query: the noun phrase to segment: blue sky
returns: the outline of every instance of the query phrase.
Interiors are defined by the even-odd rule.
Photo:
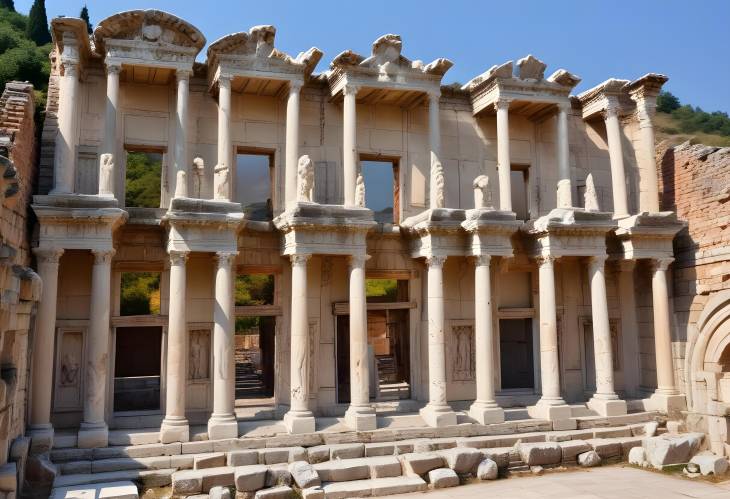
[[[323,71],[338,53],[348,48],[369,55],[372,41],[384,33],[397,33],[403,36],[403,55],[428,62],[438,57],[448,57],[455,66],[445,75],[444,82],[465,82],[493,65],[531,53],[548,64],[547,73],[563,67],[584,79],[575,91],[580,92],[610,77],[633,79],[647,72],[661,72],[671,77],[666,87],[684,102],[699,106],[708,111],[719,110],[730,112],[730,0],[617,0],[607,1],[579,0],[421,1],[388,0],[351,1],[199,0],[88,0],[88,6],[93,24],[116,12],[136,8],[155,8],[173,13],[197,26],[211,42],[228,33],[246,30],[256,24],[274,24],[277,29],[277,48],[294,55],[315,45],[325,52],[317,71]],[[77,16],[84,0],[46,0],[49,18],[59,15]],[[15,0],[16,9],[27,14],[33,0]]]

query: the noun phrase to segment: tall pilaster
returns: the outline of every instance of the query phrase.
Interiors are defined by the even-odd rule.
[[[103,147],[100,157],[99,181],[98,192],[100,196],[109,197],[115,197],[115,183],[116,177],[115,166],[118,160],[116,148],[117,144],[117,115],[119,95],[119,77],[121,70],[121,65],[117,64],[106,64],[106,71],[107,77],[106,100],[105,125]],[[110,160],[105,165],[105,159]]]
[[[637,361],[639,357],[639,331],[636,310],[634,271],[636,264],[635,260],[622,260],[619,264],[618,280],[621,317],[621,331],[623,359],[622,358],[625,391],[629,397],[637,397],[640,383],[640,365]]]
[[[235,330],[233,274],[232,269],[238,252],[219,252],[216,257],[217,261],[217,267],[215,281],[215,293],[213,343],[213,412],[208,422],[208,436],[210,440],[214,440],[238,437],[238,426],[234,410],[235,398]]]
[[[286,136],[285,153],[286,157],[285,168],[285,208],[289,208],[295,204],[297,200],[297,169],[299,153],[300,109],[300,94],[303,83],[300,81],[292,81],[289,85],[289,91],[286,108]]]
[[[568,112],[570,111],[570,103],[558,103],[557,124],[557,132],[556,136],[558,172],[557,203],[557,208],[569,208],[573,206],[571,181],[571,176],[569,160]]]
[[[477,398],[470,408],[469,415],[481,424],[499,423],[504,421],[504,410],[496,403],[494,377],[495,368],[494,357],[494,340],[491,296],[490,255],[480,255],[475,258],[475,326],[476,370],[476,386]]]
[[[170,273],[168,319],[166,405],[165,409],[166,413],[160,429],[160,439],[161,443],[182,442],[189,442],[189,425],[185,413],[186,401],[188,337],[186,311],[186,263],[189,252],[170,250]]]
[[[284,422],[289,432],[295,434],[315,432],[315,420],[313,414],[308,405],[309,397],[309,332],[307,278],[307,262],[312,255],[300,254],[290,255],[292,269],[291,336],[290,387],[291,391],[290,410],[284,415]]]
[[[75,192],[76,148],[78,136],[77,122],[78,118],[79,64],[77,60],[68,59],[62,61],[63,74],[60,78],[58,104],[58,132],[56,138],[54,162],[54,186],[50,194],[70,194]]]
[[[594,348],[596,385],[596,391],[592,398],[588,401],[587,406],[602,416],[612,416],[626,414],[627,410],[625,401],[619,399],[615,391],[614,380],[612,341],[609,321],[605,277],[605,266],[606,256],[595,256],[589,258],[589,277],[591,293],[592,325]]]
[[[85,394],[83,418],[78,434],[77,446],[81,448],[107,447],[108,443],[108,427],[105,420],[106,392],[109,376],[110,311],[111,291],[111,261],[115,253],[113,249],[106,250],[92,251],[94,262],[92,269],[92,279],[90,303],[89,331],[87,341],[85,379]]]
[[[656,108],[656,96],[640,90],[631,93],[631,97],[635,101],[637,106],[636,110],[639,126],[639,148],[637,157],[639,169],[640,181],[639,212],[655,213],[660,211],[659,203],[658,178],[656,163],[655,136],[653,125],[653,118]]]
[[[188,197],[188,191],[187,178],[180,178],[179,172],[185,172],[186,177],[188,170],[188,156],[187,151],[188,133],[187,135],[188,121],[189,81],[192,72],[189,70],[181,70],[176,71],[177,90],[176,109],[176,119],[174,153],[175,187],[175,197]]]
[[[505,211],[512,211],[511,184],[511,168],[510,147],[509,124],[509,109],[510,101],[507,99],[500,99],[495,103],[496,111],[498,170],[499,182],[500,210]]]
[[[541,397],[535,406],[528,407],[528,414],[532,417],[553,421],[554,429],[567,429],[576,427],[576,421],[570,419],[571,413],[570,407],[566,404],[561,395],[560,382],[559,347],[557,323],[554,266],[555,256],[549,255],[538,256],[539,275],[540,353]]]
[[[59,262],[64,250],[59,248],[44,249],[36,248],[33,251],[36,257],[38,273],[42,281],[42,287],[41,298],[38,305],[35,330],[32,347],[31,395],[29,433],[32,438],[32,447],[35,452],[40,453],[50,450],[53,442],[54,430],[50,420],[53,383],[53,370],[49,367],[54,365],[55,335]]]
[[[611,98],[604,114],[605,126],[606,126],[611,172],[613,200],[613,210],[615,218],[622,218],[629,215],[626,183],[626,178],[624,165],[621,132],[618,116],[618,102],[613,98]]]
[[[344,204],[347,208],[356,206],[355,197],[355,193],[359,161],[357,147],[356,106],[356,97],[359,90],[358,86],[349,84],[344,87],[343,118],[343,154]]]
[[[218,113],[218,142],[217,157],[218,163],[215,169],[223,172],[228,171],[228,178],[231,178],[232,160],[231,119],[231,105],[232,101],[231,86],[231,78],[227,75],[221,75],[218,80],[219,90]],[[214,199],[226,201],[230,201],[231,197],[231,182],[228,181],[214,187]]]
[[[456,414],[448,404],[446,394],[446,367],[443,280],[443,268],[447,256],[432,256],[426,259],[427,269],[428,340],[428,359],[429,401],[427,406],[419,412],[428,426],[437,427],[454,425],[458,422]]]
[[[441,153],[440,109],[440,92],[432,92],[428,93],[429,103],[428,113],[429,133],[430,162],[429,185],[429,208],[445,208],[444,198],[444,186],[438,184],[443,181],[443,168],[440,157]]]
[[[368,337],[367,328],[367,311],[365,287],[365,263],[368,257],[364,255],[354,255],[350,257],[349,298],[349,319],[350,337],[349,341],[350,359],[350,386],[351,390],[350,405],[345,415],[346,422],[350,428],[359,431],[368,431],[376,429],[376,413],[370,404],[369,383]]]

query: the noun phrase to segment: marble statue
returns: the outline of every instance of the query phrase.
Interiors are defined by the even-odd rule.
[[[355,196],[355,205],[359,207],[366,207],[365,198],[365,186],[364,179],[361,172],[358,172],[356,181]]]
[[[114,159],[113,153],[103,153],[100,157],[99,186],[99,195],[104,196],[114,196],[113,189]]]
[[[600,211],[598,200],[597,192],[595,186],[592,174],[590,172],[586,178],[586,186],[584,196],[584,207],[586,211]]]
[[[193,165],[192,170],[194,174],[195,184],[195,195],[198,199],[201,195],[202,185],[205,168],[204,160],[200,157],[195,157],[193,160]]]
[[[312,202],[312,193],[314,181],[314,163],[308,155],[303,155],[299,158],[297,170],[298,180],[297,194],[298,192],[297,200],[301,202]]]
[[[430,190],[431,197],[430,208],[445,208],[445,183],[443,167],[440,161],[436,157],[432,155],[430,178],[431,189]]]
[[[181,170],[177,172],[175,189],[174,198],[187,197],[187,176],[185,171]]]
[[[491,206],[491,192],[489,186],[489,178],[485,175],[480,175],[474,179],[473,183],[475,208],[479,209],[483,208],[487,208]]]
[[[214,169],[214,200],[230,200],[230,175],[228,166],[224,165],[217,165]]]
[[[557,208],[570,208],[572,203],[571,187],[571,183],[569,179],[563,179],[558,181],[557,188]]]

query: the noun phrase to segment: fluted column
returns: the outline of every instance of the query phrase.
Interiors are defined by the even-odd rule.
[[[189,252],[170,250],[170,273],[167,340],[167,372],[165,417],[162,423],[160,431],[160,441],[164,443],[189,441],[189,425],[185,413],[186,402],[188,337],[186,313],[186,263]]]
[[[495,370],[494,355],[494,340],[491,296],[490,255],[481,255],[475,258],[475,322],[476,386],[477,398],[470,408],[469,415],[482,424],[498,423],[504,421],[504,410],[496,403],[494,377]]]
[[[42,281],[41,298],[38,305],[32,348],[32,367],[30,384],[31,390],[29,433],[32,438],[32,447],[34,452],[41,453],[51,449],[53,441],[54,431],[50,420],[53,385],[53,371],[50,367],[54,365],[56,314],[59,262],[64,250],[59,248],[44,249],[36,248],[33,251],[36,257],[38,273]]]
[[[284,422],[289,432],[297,434],[304,433],[310,433],[315,431],[315,421],[313,414],[308,405],[309,399],[309,332],[307,278],[307,262],[312,255],[295,254],[290,256],[292,267],[291,337],[290,386],[291,392],[290,409],[284,417]]]
[[[500,99],[495,103],[496,111],[498,168],[500,203],[500,210],[507,211],[512,211],[511,184],[511,168],[510,147],[509,124],[509,107],[510,101],[506,99]]]
[[[588,401],[587,406],[602,416],[612,416],[626,414],[627,410],[625,401],[619,399],[615,392],[614,381],[612,342],[608,312],[608,307],[605,278],[605,266],[606,256],[595,256],[589,258],[589,277],[591,293],[592,326],[594,347],[595,380],[596,391],[592,398]]]
[[[637,157],[639,165],[640,181],[639,212],[655,213],[660,211],[659,203],[658,178],[656,163],[655,138],[653,123],[653,117],[655,113],[656,97],[647,95],[642,92],[636,92],[631,95],[637,106],[636,110],[639,126],[639,153]]]
[[[439,427],[457,424],[457,417],[447,402],[446,391],[446,367],[443,281],[443,268],[447,256],[432,256],[426,259],[427,269],[428,339],[428,359],[429,401],[427,406],[419,412],[428,426]]]
[[[557,131],[556,138],[558,171],[557,208],[569,208],[573,206],[571,181],[571,176],[569,160],[569,143],[568,120],[568,114],[570,107],[570,103],[562,103],[558,105],[557,122]]]
[[[235,400],[235,333],[233,267],[238,252],[220,252],[216,254],[217,266],[215,281],[215,293],[213,343],[213,412],[208,422],[208,436],[210,440],[214,440],[238,437],[238,426],[234,410]]]
[[[299,153],[300,109],[300,94],[303,83],[300,81],[292,81],[289,85],[289,91],[286,108],[286,137],[285,152],[286,156],[285,171],[285,208],[289,208],[295,204],[297,200],[297,169]]]
[[[439,185],[439,181],[443,180],[443,167],[441,163],[441,142],[440,119],[440,92],[431,92],[428,94],[429,102],[428,112],[429,132],[430,164],[429,183],[429,206],[431,209],[438,208],[445,208],[443,196],[445,195],[443,185]]]
[[[560,422],[560,429],[567,429],[576,425],[575,420],[570,420],[571,413],[570,408],[561,397],[560,378],[559,351],[555,288],[554,263],[556,257],[551,255],[543,255],[537,259],[539,267],[539,327],[541,390],[541,397],[535,406],[528,407],[528,412],[531,417],[550,420],[554,422],[554,429],[559,429],[555,426],[555,422]]]
[[[58,110],[58,131],[56,139],[54,158],[54,186],[50,194],[69,194],[75,192],[76,150],[76,146],[78,139],[78,130],[77,126],[78,114],[79,72],[79,65],[77,61],[69,60],[62,60],[63,74],[60,78],[59,85]]]
[[[350,405],[345,415],[346,422],[350,428],[360,431],[376,430],[376,413],[370,404],[369,383],[367,312],[365,285],[365,263],[367,259],[367,255],[352,255],[350,259],[349,293],[350,365],[350,386],[351,390]]]
[[[99,181],[98,192],[100,196],[111,197],[115,197],[115,187],[116,173],[114,169],[117,162],[117,115],[119,95],[119,75],[121,71],[121,65],[117,64],[106,64],[107,80],[106,99],[105,126],[103,148],[101,152],[100,159]],[[110,166],[104,164],[104,154],[111,155]],[[109,167],[109,171],[104,170]]]
[[[78,434],[77,447],[82,448],[104,447],[108,445],[108,427],[105,421],[106,391],[109,373],[110,312],[111,290],[111,261],[115,253],[113,249],[93,251],[94,261],[92,269],[89,326],[87,341],[85,371],[85,393],[83,419]]]
[[[620,125],[618,118],[618,103],[611,100],[604,114],[605,123],[607,134],[611,172],[613,199],[613,211],[616,218],[628,216],[628,200],[627,196],[625,171],[623,158],[622,141]]]
[[[188,159],[187,148],[188,136],[187,131],[188,121],[189,79],[192,72],[189,70],[177,70],[176,74],[177,86],[176,113],[175,142],[174,152],[175,178],[175,193],[174,197],[188,197],[187,173],[188,169]],[[180,172],[185,172],[185,178],[180,178]]]
[[[218,115],[218,142],[217,155],[218,163],[215,169],[223,172],[227,171],[229,180],[231,178],[232,162],[231,119],[231,78],[227,75],[221,75],[218,80],[219,90]],[[227,201],[231,200],[231,182],[229,181],[216,186],[214,194],[215,199]]]
[[[343,112],[343,152],[344,156],[343,160],[344,198],[344,205],[347,207],[355,207],[355,193],[359,161],[357,147],[356,108],[356,97],[360,87],[353,85],[346,85],[343,91],[344,95]]]

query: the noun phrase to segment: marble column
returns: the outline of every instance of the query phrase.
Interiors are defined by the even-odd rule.
[[[627,414],[627,409],[625,401],[619,399],[615,392],[614,377],[612,340],[608,312],[608,305],[605,278],[605,266],[606,256],[595,256],[589,258],[589,278],[591,293],[592,325],[594,349],[595,379],[596,392],[588,402],[586,406],[602,416],[613,416]]]
[[[504,421],[504,410],[496,403],[494,377],[495,370],[494,355],[494,339],[491,296],[490,255],[480,255],[475,258],[475,320],[476,388],[477,396],[469,411],[469,415],[481,424],[499,423]]]
[[[608,106],[604,114],[605,123],[607,134],[611,172],[613,200],[613,210],[615,218],[622,218],[629,215],[625,172],[623,156],[621,130],[618,115],[618,103],[611,102]]]
[[[188,186],[187,181],[188,163],[188,141],[187,126],[188,128],[189,81],[192,71],[188,70],[177,70],[176,74],[177,86],[176,113],[175,121],[176,125],[175,130],[174,159],[175,183],[174,197],[188,197]],[[180,172],[184,172],[186,174],[181,177]]]
[[[673,261],[672,257],[656,259],[652,261],[652,296],[656,367],[657,388],[650,400],[651,409],[658,410],[668,413],[679,411],[686,408],[685,396],[681,395],[675,384],[672,348],[671,319],[670,315],[667,271],[669,266]]]
[[[355,193],[359,162],[357,146],[356,105],[356,97],[360,87],[353,85],[346,85],[343,90],[344,97],[343,110],[343,156],[344,206],[353,208],[356,204],[355,199]]]
[[[291,391],[290,410],[284,415],[284,422],[289,432],[294,434],[311,433],[315,431],[315,420],[313,414],[308,405],[310,388],[309,383],[309,331],[307,279],[307,262],[312,255],[298,254],[290,255],[292,267],[292,281],[291,326],[290,330],[291,334],[290,387]]]
[[[557,315],[555,289],[554,262],[557,257],[550,255],[538,256],[539,274],[539,327],[541,390],[541,397],[535,406],[528,407],[528,414],[534,418],[549,420],[553,422],[553,429],[570,429],[576,427],[576,421],[572,419],[570,407],[566,404],[561,395],[560,381],[559,344],[557,326]]]
[[[370,431],[376,429],[376,414],[370,403],[369,382],[368,334],[367,325],[367,311],[365,287],[365,263],[367,259],[367,255],[354,255],[350,257],[349,296],[349,321],[350,337],[349,342],[350,364],[350,388],[351,395],[350,405],[345,415],[345,421],[350,428],[359,431]]]
[[[231,78],[226,75],[221,75],[218,80],[219,90],[218,113],[218,138],[216,171],[228,172],[228,179],[232,178],[231,171],[233,166],[232,161],[231,118],[231,105],[232,101],[231,88]],[[218,200],[227,201],[231,201],[231,181],[220,183],[220,186],[217,182],[214,189],[214,199]]]
[[[85,395],[83,417],[78,434],[77,446],[81,448],[107,447],[108,443],[108,427],[105,420],[106,394],[109,372],[110,314],[111,288],[111,261],[115,253],[114,249],[92,251],[94,261],[92,272],[89,325],[88,335],[86,341]]]
[[[121,71],[121,65],[117,64],[107,64],[106,69],[107,77],[106,100],[105,125],[103,147],[100,157],[99,179],[98,192],[100,196],[115,198],[115,185],[116,175],[115,166],[117,162],[117,115],[119,95],[119,75]],[[104,164],[105,155],[110,155],[110,163]]]
[[[511,186],[511,168],[510,147],[509,124],[509,109],[510,101],[506,99],[500,99],[495,103],[496,111],[497,133],[497,147],[499,186],[500,204],[500,210],[505,211],[512,211]]]
[[[631,95],[637,105],[636,111],[639,125],[639,148],[637,156],[640,178],[639,212],[656,213],[660,211],[659,203],[658,178],[656,163],[655,137],[652,119],[655,113],[655,97],[644,95],[642,91]]]
[[[54,186],[49,194],[70,194],[75,192],[76,150],[78,139],[78,127],[77,129],[79,90],[79,65],[77,61],[62,60],[63,74],[60,78],[59,85],[58,110],[57,116],[58,126],[58,132],[56,138],[54,157]]]
[[[557,204],[557,208],[571,208],[573,204],[572,196],[571,175],[569,160],[569,142],[568,119],[568,113],[571,108],[569,102],[558,104],[557,123],[557,131],[556,138],[558,171]]]
[[[457,424],[457,416],[448,403],[446,395],[446,366],[444,305],[443,282],[443,269],[447,256],[432,256],[426,259],[427,269],[428,358],[429,403],[419,412],[427,425],[434,427],[448,426]]]
[[[188,337],[186,311],[186,261],[188,257],[188,252],[175,250],[170,250],[170,272],[168,318],[167,345],[167,375],[165,417],[160,428],[160,442],[165,443],[189,441],[189,425],[185,415],[186,403]]]
[[[629,397],[637,397],[640,384],[639,343],[639,330],[636,311],[635,288],[634,278],[635,260],[622,260],[619,264],[618,280],[621,317],[621,332],[623,357],[622,362],[625,390]]]
[[[300,81],[291,81],[289,85],[289,91],[286,108],[286,135],[285,154],[286,158],[285,167],[285,208],[288,209],[297,203],[297,171],[299,155],[300,110],[300,94],[303,83]]]
[[[42,453],[51,449],[53,441],[54,431],[50,420],[53,385],[53,371],[55,347],[55,335],[59,262],[64,250],[59,248],[41,249],[36,247],[33,251],[36,257],[38,274],[42,280],[41,298],[38,305],[32,348],[30,391],[29,434],[32,438],[32,449],[34,453]]]
[[[232,438],[238,438],[238,425],[235,414],[235,328],[234,305],[234,280],[233,267],[238,252],[218,252],[216,256],[217,262],[217,267],[215,279],[215,293],[213,343],[213,412],[208,422],[208,439],[213,440]]]
[[[440,92],[431,92],[428,94],[429,102],[428,112],[429,134],[430,162],[429,183],[429,208],[445,208],[444,198],[445,194],[443,185],[439,185],[438,178],[440,174],[443,178],[443,167],[440,160],[441,152],[440,110]],[[440,167],[441,171],[437,171]]]

